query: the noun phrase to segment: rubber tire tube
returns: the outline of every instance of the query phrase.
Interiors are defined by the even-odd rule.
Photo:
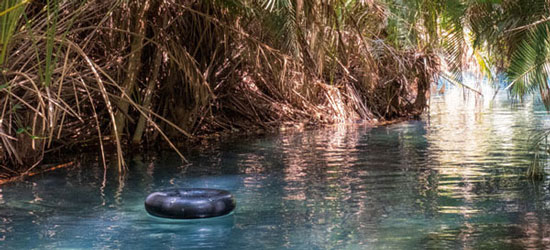
[[[181,188],[152,193],[148,195],[145,201],[145,208],[148,213],[154,216],[175,219],[189,219],[206,218],[220,216],[228,214],[236,207],[236,203],[231,193],[225,190],[201,188]]]

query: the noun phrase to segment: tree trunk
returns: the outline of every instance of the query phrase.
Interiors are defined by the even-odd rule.
[[[141,67],[141,57],[146,28],[146,21],[145,19],[147,11],[150,5],[149,1],[144,1],[140,6],[137,0],[134,6],[137,10],[138,15],[135,16],[135,22],[132,30],[135,34],[132,38],[131,50],[127,68],[127,76],[122,84],[123,92],[121,95],[121,99],[118,103],[119,110],[116,115],[115,119],[115,123],[119,137],[123,134],[127,119],[126,119],[129,109],[129,102],[126,100],[130,98],[136,84],[139,71]]]
[[[153,65],[153,71],[146,90],[144,100],[142,106],[149,109],[151,105],[153,93],[155,88],[159,73],[160,67],[162,60],[162,51],[159,49],[157,49],[156,54]],[[132,140],[132,144],[137,145],[141,143],[143,133],[145,129],[145,125],[148,118],[143,114],[141,114],[134,133]]]

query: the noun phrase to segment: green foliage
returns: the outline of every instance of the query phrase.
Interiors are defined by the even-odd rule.
[[[467,57],[474,57],[481,71],[491,80],[498,73],[505,73],[509,82],[508,88],[514,97],[521,99],[526,95],[535,92],[539,92],[546,108],[550,110],[550,1],[546,0],[416,0],[408,1],[388,0],[391,12],[388,23],[388,40],[400,47],[430,48],[444,55],[449,73],[440,74],[452,83],[460,85],[461,75],[468,63]],[[539,161],[547,151],[538,149],[546,140],[544,136],[534,136],[533,141],[537,145],[535,162],[529,171],[530,176],[538,176],[542,171],[542,166]],[[474,50],[471,55],[465,53]]]
[[[530,31],[522,41],[514,52],[511,59],[510,66],[508,69],[508,76],[511,81],[510,85],[512,92],[517,96],[521,97],[534,91],[540,91],[542,99],[548,109],[550,106],[550,96],[548,84],[550,73],[550,23],[543,23],[530,30]]]
[[[10,40],[14,33],[24,12],[25,6],[30,0],[2,0],[0,3],[0,67],[6,62],[6,57],[8,52]]]

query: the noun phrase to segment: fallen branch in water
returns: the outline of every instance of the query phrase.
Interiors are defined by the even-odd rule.
[[[59,169],[64,168],[66,168],[74,165],[74,161],[72,161],[67,163],[56,165],[52,167],[47,167],[49,168],[34,171],[28,172],[18,176],[6,178],[0,178],[0,185],[16,181],[19,181],[26,177],[29,177]]]

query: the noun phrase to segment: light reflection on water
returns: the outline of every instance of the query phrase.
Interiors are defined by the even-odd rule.
[[[86,159],[69,171],[57,171],[22,182],[2,186],[0,190],[0,249],[65,248],[89,248],[184,249],[191,248],[246,249],[282,248],[307,249],[330,248],[342,249],[387,248],[393,249],[414,248],[541,248],[550,246],[550,192],[548,182],[532,183],[522,177],[531,157],[527,150],[530,131],[549,125],[549,115],[535,102],[512,104],[502,94],[493,102],[476,103],[473,99],[463,100],[454,95],[433,98],[430,114],[421,121],[414,121],[383,127],[370,128],[362,125],[344,125],[304,132],[290,132],[258,138],[242,138],[188,153],[191,165],[182,165],[173,154],[161,155],[151,159],[135,159],[130,162],[130,173],[119,178],[113,171],[107,174],[108,179],[104,184],[102,168]],[[143,207],[144,198],[151,191],[174,187],[203,187],[229,189],[237,198],[237,209],[231,215],[206,220],[176,221],[154,218],[146,214]]]

